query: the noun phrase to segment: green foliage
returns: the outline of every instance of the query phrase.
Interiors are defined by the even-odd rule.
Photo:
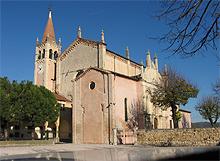
[[[6,79],[8,78],[0,78],[0,94],[1,98],[0,117],[10,123],[16,123],[18,124],[22,122],[23,124],[31,126],[42,126],[47,121],[50,123],[55,122],[59,114],[59,107],[57,103],[56,99],[52,92],[51,92],[44,87],[39,87],[35,85],[31,84],[33,83],[29,81],[23,81],[20,83],[16,83],[18,82],[14,81],[11,83]]]
[[[8,115],[6,110],[4,110],[10,107],[10,98],[11,86],[10,81],[6,78],[1,78],[0,76],[0,118],[3,118],[3,116],[7,117]]]
[[[197,95],[199,91],[196,87],[186,80],[181,76],[171,69],[168,70],[168,72],[165,68],[162,74],[162,78],[161,82],[155,84],[155,88],[153,91],[149,91],[149,92],[151,96],[151,101],[154,105],[163,108],[161,109],[166,109],[170,107],[171,107],[172,111],[172,115],[174,122],[174,127],[177,128],[178,126],[178,117],[176,114],[177,110],[177,106],[182,105],[184,105],[188,103],[189,98],[197,97]]]
[[[182,115],[180,111],[177,111],[176,113],[176,117],[177,121],[180,121],[182,117]]]
[[[181,76],[179,75],[175,72],[170,69],[168,73],[163,73],[163,80],[159,83],[156,84],[156,87],[154,91],[152,92],[151,93],[151,101],[152,101],[154,105],[161,107],[166,108],[170,107],[174,105],[184,105],[188,103],[189,98],[192,98],[197,96],[199,90],[193,85],[187,81]]]
[[[206,97],[205,97],[197,104],[196,109],[204,119],[209,120],[211,125],[214,126],[219,118],[220,116],[220,101],[218,97],[214,96],[208,96]]]

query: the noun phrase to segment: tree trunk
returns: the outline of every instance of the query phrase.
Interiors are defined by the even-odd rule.
[[[171,105],[172,111],[172,115],[174,126],[174,128],[178,128],[178,121],[176,115],[177,110],[177,106],[175,105]]]
[[[5,140],[8,140],[9,138],[9,124],[10,123],[6,122],[6,126],[4,130],[4,134]]]
[[[33,124],[31,127],[31,139],[34,140],[35,138],[35,126]]]
[[[47,138],[45,137],[44,139],[45,133],[45,127],[44,126],[40,126],[41,139],[42,140]]]
[[[212,127],[214,127],[214,124],[212,119],[210,117],[209,120]]]

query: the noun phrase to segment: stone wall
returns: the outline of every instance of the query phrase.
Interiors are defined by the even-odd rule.
[[[142,131],[139,131],[137,135],[138,144],[144,144],[160,146],[199,146],[216,145],[220,143],[220,128],[195,128],[191,129],[170,129]]]

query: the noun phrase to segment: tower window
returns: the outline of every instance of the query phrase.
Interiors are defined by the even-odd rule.
[[[45,58],[45,49],[43,49],[42,58]]]
[[[52,49],[50,49],[49,52],[49,58],[52,59],[53,53],[52,54]]]
[[[124,99],[124,104],[125,116],[125,120],[127,123],[128,119],[128,115],[127,104],[127,98]]]
[[[41,51],[39,51],[38,58],[39,59],[41,59]]]
[[[54,53],[54,59],[56,60],[58,56],[58,54],[56,50]]]

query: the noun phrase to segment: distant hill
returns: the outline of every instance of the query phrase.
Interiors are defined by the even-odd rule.
[[[210,123],[208,122],[194,122],[196,123],[192,123],[192,128],[208,128],[212,127]],[[220,122],[219,122],[215,125],[218,127],[220,127]]]

